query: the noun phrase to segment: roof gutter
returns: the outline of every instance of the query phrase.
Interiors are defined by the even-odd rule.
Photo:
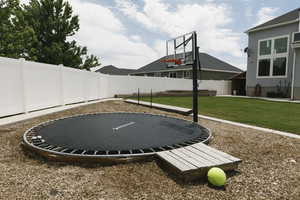
[[[253,29],[250,29],[244,32],[244,33],[249,34],[249,33],[258,31],[265,30],[278,27],[291,24],[295,23],[300,21],[299,18],[294,20],[293,20],[280,23],[272,25],[265,26]]]

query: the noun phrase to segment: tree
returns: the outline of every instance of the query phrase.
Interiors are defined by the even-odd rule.
[[[35,60],[35,58],[30,57],[28,51],[35,51],[30,48],[31,44],[37,41],[33,29],[27,26],[24,26],[24,22],[23,20],[21,7],[19,5],[19,0],[0,0],[0,56],[2,56],[14,58],[18,58],[23,57],[30,60]]]
[[[20,6],[19,0],[0,0],[0,56],[15,58],[25,58],[28,60],[53,64],[62,64],[66,66],[82,69],[90,70],[90,68],[100,65],[98,57],[87,54],[87,48],[77,45],[76,41],[70,39],[79,29],[79,20],[78,16],[73,16],[72,6],[67,1],[61,0],[31,0],[29,4]]]

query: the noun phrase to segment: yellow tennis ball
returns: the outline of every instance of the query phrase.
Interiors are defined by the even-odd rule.
[[[224,186],[226,182],[226,176],[225,172],[221,169],[216,167],[211,168],[208,172],[207,177],[208,175],[208,180],[212,185],[220,187]]]

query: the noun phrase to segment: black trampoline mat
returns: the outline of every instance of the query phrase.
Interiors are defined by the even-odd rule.
[[[36,130],[36,134],[42,137],[48,144],[73,149],[79,149],[103,151],[116,151],[138,149],[142,149],[155,148],[169,145],[169,146],[199,138],[207,133],[197,124],[184,120],[156,115],[137,113],[101,113],[97,114],[93,114],[78,116],[56,120],[38,127]]]

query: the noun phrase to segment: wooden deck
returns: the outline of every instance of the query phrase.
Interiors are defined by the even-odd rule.
[[[218,150],[217,150],[202,143],[198,143],[193,145],[172,150],[160,152],[157,153],[158,157],[160,158],[164,165],[170,169],[178,175],[182,176],[183,179],[187,180],[191,180],[196,179],[200,177],[206,176],[208,170],[212,167],[218,167],[224,170],[224,171],[236,169],[241,161],[240,159]]]

